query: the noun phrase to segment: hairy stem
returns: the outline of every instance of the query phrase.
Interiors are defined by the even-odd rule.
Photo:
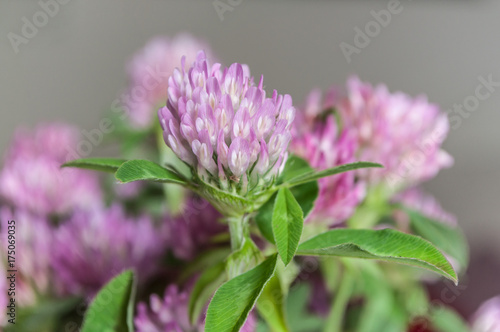
[[[354,284],[354,278],[350,271],[348,266],[344,266],[344,269],[339,286],[335,295],[332,306],[323,330],[325,332],[342,332],[343,323],[343,319],[347,305],[351,296]]]
[[[231,248],[233,252],[238,250],[242,247],[245,240],[247,229],[247,221],[248,223],[247,217],[244,215],[240,217],[228,217],[227,220],[229,227],[231,244]]]

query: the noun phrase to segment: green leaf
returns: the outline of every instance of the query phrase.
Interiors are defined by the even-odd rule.
[[[304,220],[308,214],[312,211],[314,204],[319,192],[319,189],[317,181],[313,181],[300,185],[299,185],[290,189],[293,195],[301,207],[303,212]],[[307,173],[314,172],[313,168],[305,160],[294,155],[291,155],[288,159],[284,169],[279,178],[278,183],[288,182],[288,180]]]
[[[265,260],[265,261],[249,271],[230,280],[221,286],[216,292],[208,308],[206,317],[205,332],[231,332],[238,331],[246,320],[249,313],[252,309],[264,288],[273,275],[276,267],[277,259],[276,254]]]
[[[468,247],[466,239],[459,227],[446,224],[442,222],[436,221],[429,218],[416,211],[410,209],[404,208],[410,218],[411,227],[414,233],[433,243],[434,245],[457,260],[462,269],[468,265]]]
[[[319,192],[318,183],[314,181],[312,182],[297,186],[291,189],[292,193],[301,207],[303,212],[304,220],[312,209]],[[272,224],[272,217],[274,208],[274,204],[277,194],[274,194],[259,210],[255,218],[256,223],[262,235],[270,242],[274,244],[275,243],[273,235]],[[284,169],[277,181],[278,185],[290,179],[314,171],[305,160],[294,155],[291,155],[287,160]]]
[[[303,174],[293,178],[284,183],[290,187],[309,182],[317,180],[321,178],[345,172],[362,168],[376,167],[379,168],[384,167],[381,165],[376,163],[368,162],[355,162],[320,171],[314,171]]]
[[[272,221],[272,225],[274,237],[279,254],[285,265],[288,265],[294,256],[298,246],[302,232],[304,222],[302,209],[291,192],[288,188],[281,188],[278,192],[274,206]]]
[[[135,289],[135,278],[132,271],[127,270],[114,278],[100,290],[88,309],[86,313],[82,329],[82,332],[93,332],[97,331],[104,332],[133,332],[133,305]]]
[[[221,262],[209,268],[201,274],[192,291],[189,299],[188,312],[190,321],[194,326],[207,302],[216,290],[224,281],[226,276],[225,273],[225,262]]]
[[[15,324],[7,324],[2,331],[7,332],[15,332],[19,331],[28,332],[49,332],[62,330],[61,321],[75,310],[77,306],[83,302],[83,299],[78,297],[71,297],[67,298],[57,299],[47,298],[38,298],[37,306],[29,306],[17,308]]]
[[[313,181],[307,183],[290,188],[290,190],[302,209],[304,218],[305,219],[314,208],[314,204],[318,196],[319,192],[319,187],[317,181]]]
[[[361,265],[361,283],[363,298],[363,305],[357,324],[355,331],[360,332],[397,331],[404,331],[408,321],[402,306],[397,302],[396,295],[390,280],[388,280],[387,276],[375,262],[365,261],[365,264]]]
[[[307,217],[314,207],[314,203],[318,196],[319,190],[317,181],[311,182],[296,186],[290,189],[290,190],[302,209],[304,219]],[[256,223],[262,235],[270,242],[274,244],[275,243],[273,235],[272,224],[272,217],[277,194],[274,194],[259,210],[255,218]]]
[[[281,282],[277,271],[267,284],[257,302],[257,308],[260,314],[271,328],[273,332],[288,332],[289,330],[286,320],[285,306],[286,296],[283,292]]]
[[[342,276],[332,304],[330,310],[330,312],[326,320],[323,330],[325,332],[332,332],[343,331],[344,321],[346,315],[347,307],[352,296],[355,288],[355,284],[357,277],[346,265]]]
[[[314,170],[307,161],[295,155],[290,155],[288,158],[284,168],[279,177],[277,181],[278,185],[280,183],[286,182],[289,180],[305,174],[313,172]]]
[[[439,332],[469,332],[470,330],[467,326],[467,324],[456,312],[451,309],[444,307],[436,307],[431,310],[430,317],[431,323],[434,328]]]
[[[324,324],[324,319],[311,313],[307,307],[311,292],[312,292],[310,284],[306,283],[297,283],[290,291],[287,301],[287,314],[290,326],[293,332],[307,332],[320,331]]]
[[[121,165],[114,176],[121,182],[126,183],[141,180],[153,181],[156,182],[166,183],[187,184],[179,175],[153,162],[145,160],[130,160]]]
[[[86,169],[101,171],[114,173],[118,170],[121,165],[128,160],[123,159],[103,158],[87,158],[85,159],[79,159],[70,161],[62,165],[61,167],[70,167]]]
[[[297,251],[297,255],[328,256],[341,256],[371,259],[376,259],[393,262],[424,268],[440,274],[448,278],[457,283],[457,276],[453,268],[440,251],[427,241],[417,236],[403,233],[391,229],[377,230],[351,229],[335,229],[319,235],[301,244]]]
[[[272,227],[272,220],[274,205],[276,198],[277,194],[275,192],[271,197],[259,210],[255,217],[255,221],[262,235],[267,240],[271,243],[275,244]]]
[[[211,250],[200,253],[195,259],[191,260],[189,265],[185,267],[180,275],[177,280],[177,283],[184,283],[195,274],[204,270],[212,266],[222,262],[231,254],[230,248],[223,247],[219,248],[215,248]]]

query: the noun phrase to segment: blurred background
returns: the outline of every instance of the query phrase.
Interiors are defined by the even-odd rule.
[[[208,41],[224,63],[240,62],[249,64],[255,76],[265,73],[266,85],[293,96],[295,104],[301,104],[312,87],[326,88],[332,84],[343,85],[348,75],[355,74],[365,81],[387,84],[391,91],[401,90],[411,95],[426,94],[431,101],[450,111],[453,126],[444,147],[455,157],[455,165],[424,186],[440,201],[444,208],[456,214],[470,242],[472,253],[472,263],[461,286],[457,288],[445,283],[434,286],[434,295],[438,298],[447,292],[455,295],[451,303],[467,316],[484,300],[500,293],[498,274],[500,270],[500,152],[498,146],[500,139],[500,39],[495,35],[500,29],[500,1],[494,1],[384,1],[284,1],[227,0],[205,1],[144,1],[122,0],[94,1],[60,0],[59,6],[45,22],[38,12],[45,10],[36,1],[1,0],[0,5],[0,99],[1,103],[0,150],[3,155],[16,126],[33,126],[36,122],[57,120],[70,122],[88,130],[98,127],[100,121],[126,86],[124,66],[131,56],[152,37],[187,31]],[[26,22],[40,21],[36,31],[25,28]],[[382,10],[392,13],[390,17],[377,15]],[[478,89],[489,94],[476,97]],[[383,23],[373,24],[378,19]]]

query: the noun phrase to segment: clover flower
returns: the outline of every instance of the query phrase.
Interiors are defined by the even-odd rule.
[[[299,110],[294,128],[295,134],[291,144],[291,151],[309,162],[312,167],[319,170],[325,169],[356,161],[355,154],[358,147],[357,142],[349,129],[340,130],[333,115],[327,115],[325,120],[323,120],[325,110],[331,109],[331,104],[321,102],[321,96],[314,90],[309,96],[305,107]],[[353,214],[356,208],[365,197],[365,186],[363,182],[356,181],[354,172],[346,172],[333,176],[319,179],[319,195],[313,210],[306,220],[315,222],[326,223],[331,226],[344,221]]]
[[[72,294],[93,296],[101,287],[115,275],[126,269],[131,268],[138,272],[140,282],[145,280],[157,271],[159,261],[166,249],[166,227],[156,228],[148,216],[134,218],[126,216],[121,207],[116,204],[106,209],[97,208],[89,211],[76,211],[71,218],[58,228],[54,239],[52,255],[52,263],[58,279],[59,292],[63,294]]]
[[[188,312],[189,293],[185,291],[180,291],[176,285],[169,285],[166,290],[163,298],[155,294],[151,295],[149,308],[146,303],[142,302],[138,304],[136,317],[134,321],[137,332],[162,332],[167,331],[172,332],[203,331],[204,327],[203,319],[200,319],[194,327],[189,321]],[[255,315],[251,313],[240,331],[243,332],[254,332],[256,329],[256,319]]]
[[[38,300],[38,296],[41,294],[47,295],[52,293],[51,284],[50,282],[52,277],[50,254],[53,235],[53,230],[46,219],[23,210],[13,210],[4,206],[0,208],[0,218],[7,226],[7,221],[15,220],[16,230],[15,270],[17,270],[16,277],[16,305],[20,307],[28,307],[34,305]],[[0,234],[2,246],[0,250],[2,257],[7,258],[7,249],[8,238],[7,227],[2,227]]]
[[[125,106],[129,112],[130,122],[135,128],[144,128],[152,125],[156,111],[167,98],[168,78],[173,72],[176,67],[179,67],[181,57],[185,56],[189,64],[194,61],[199,50],[203,48],[210,58],[212,53],[208,45],[203,41],[195,38],[188,34],[179,34],[173,38],[157,37],[148,42],[145,47],[136,54],[127,66],[127,70],[130,82],[126,95]]]
[[[417,211],[428,217],[441,222],[456,226],[457,222],[456,217],[443,209],[439,203],[433,196],[426,193],[417,187],[413,187],[397,194],[393,199],[394,202],[400,203],[407,207]]]
[[[0,173],[0,196],[14,206],[22,210],[28,210],[36,214],[44,215],[69,213],[73,208],[87,208],[100,203],[102,195],[97,175],[88,171],[76,169],[60,169],[61,164],[74,158],[74,151],[81,137],[77,129],[65,124],[54,123],[40,125],[32,131],[18,130],[13,141],[4,158],[4,166]]]
[[[219,222],[222,217],[206,200],[190,197],[187,201],[180,215],[174,218],[167,218],[166,222],[166,226],[168,230],[168,242],[175,256],[181,259],[188,260],[192,259],[210,244],[210,239],[217,235],[228,231],[227,226]]]
[[[472,332],[500,332],[500,295],[489,300],[482,304],[480,308],[477,310],[472,319]]]
[[[228,68],[222,68],[221,64],[210,65],[204,52],[200,52],[192,66],[187,69],[183,58],[181,69],[176,69],[169,80],[167,105],[159,110],[159,119],[164,132],[164,140],[180,159],[191,166],[202,184],[245,196],[253,191],[266,190],[273,182],[287,158],[286,152],[291,136],[290,130],[295,112],[291,97],[287,95],[279,95],[275,90],[271,97],[266,97],[262,78],[256,86],[246,65],[235,63]]]
[[[380,163],[385,167],[381,169],[368,169],[358,172],[372,183],[379,183],[384,179],[392,188],[397,189],[429,179],[436,175],[440,169],[450,167],[453,162],[452,157],[440,148],[449,130],[449,125],[446,114],[440,111],[438,106],[429,103],[425,97],[412,98],[400,92],[391,94],[384,84],[374,87],[367,83],[363,83],[357,77],[351,77],[347,83],[347,96],[340,101],[337,106],[341,115],[343,126],[354,130],[360,149],[357,156],[362,160],[367,160]]]

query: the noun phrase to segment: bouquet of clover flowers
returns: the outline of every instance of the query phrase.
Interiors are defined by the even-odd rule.
[[[134,56],[128,67],[130,85],[113,114],[117,115],[112,136],[121,144],[122,158],[80,158],[64,147],[78,145],[78,131],[66,125],[41,125],[32,133],[18,133],[0,175],[1,219],[17,219],[31,227],[20,236],[24,265],[20,266],[22,310],[34,318],[20,328],[26,331],[67,331],[80,329],[85,332],[106,331],[162,332],[167,331],[305,331],[403,331],[416,328],[447,332],[469,329],[455,312],[430,300],[424,286],[442,276],[456,283],[468,264],[467,244],[453,217],[417,186],[454,162],[441,146],[448,132],[447,117],[423,97],[414,98],[350,78],[345,89],[333,87],[324,94],[313,89],[303,106],[295,107],[290,96],[264,90],[263,78],[254,80],[247,65],[236,63],[226,67],[213,61],[213,53],[205,43],[185,34],[172,39],[156,38]],[[97,174],[89,169],[113,173],[119,184]],[[1,283],[0,303],[8,303]],[[52,317],[44,326],[39,323],[42,315]],[[53,308],[50,315],[41,308]]]
[[[349,81],[346,92],[334,88],[323,98],[318,90],[312,93],[304,107],[295,109],[290,96],[263,90],[263,79],[254,80],[247,66],[236,63],[228,67],[210,61],[201,50],[190,63],[184,57],[168,79],[166,105],[158,110],[159,126],[149,126],[169,149],[159,163],[140,159],[131,160],[91,158],[71,161],[64,166],[110,171],[122,183],[147,181],[164,183],[168,199],[171,186],[180,186],[209,202],[218,212],[230,241],[230,251],[216,258],[206,253],[195,262],[203,267],[188,296],[173,286],[167,289],[164,300],[157,296],[151,299],[151,309],[142,303],[135,324],[145,331],[174,331],[195,330],[204,326],[205,331],[232,331],[251,329],[257,316],[263,330],[282,331],[312,331],[319,328],[325,331],[400,331],[406,329],[420,315],[438,327],[443,315],[451,315],[448,310],[430,305],[421,282],[429,276],[414,268],[423,268],[458,282],[456,270],[463,270],[467,262],[466,244],[452,217],[441,210],[440,205],[414,187],[432,177],[441,169],[451,165],[452,160],[440,147],[448,130],[446,116],[423,98],[413,99],[401,93],[391,95],[384,86],[373,87],[354,78]],[[302,321],[288,313],[287,296],[297,290],[303,264],[311,255],[321,271],[318,283],[325,288],[328,309],[305,310],[315,318]],[[106,326],[127,325],[127,308],[133,299],[133,272],[125,272],[112,280],[102,291],[115,288],[114,320],[96,314],[101,309],[99,293],[89,309],[83,330]],[[169,318],[176,315],[183,318],[173,323]],[[177,195],[191,196],[182,189]],[[315,326],[302,326],[309,321]]]

